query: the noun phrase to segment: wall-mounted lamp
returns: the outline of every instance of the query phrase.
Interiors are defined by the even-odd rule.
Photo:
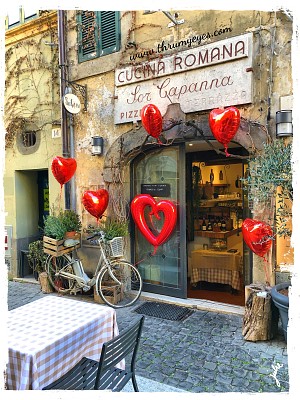
[[[282,137],[293,136],[292,114],[292,110],[282,110],[276,112],[276,137]]]
[[[103,154],[104,140],[102,137],[98,136],[94,136],[93,138],[92,136],[92,155],[101,155]]]

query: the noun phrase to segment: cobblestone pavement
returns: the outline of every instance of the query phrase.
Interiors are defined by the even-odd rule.
[[[276,339],[270,341],[254,342],[245,342],[241,334],[242,326],[242,319],[241,315],[225,314],[197,310],[184,321],[172,321],[146,316],[137,361],[136,371],[137,375],[146,378],[180,389],[191,392],[245,392],[249,393],[268,392],[288,392],[288,371],[286,346],[281,327]],[[42,294],[39,285],[27,283],[9,282],[8,287],[8,306],[9,310],[50,294]],[[140,301],[132,307],[117,310],[117,320],[120,331],[140,315],[133,311],[143,301]],[[94,301],[90,295],[72,297],[85,301]]]

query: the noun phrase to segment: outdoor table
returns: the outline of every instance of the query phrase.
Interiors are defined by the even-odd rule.
[[[191,253],[192,268],[191,279],[191,284],[196,283],[199,281],[203,281],[216,283],[229,284],[234,289],[239,290],[240,288],[241,257],[240,253],[229,253],[225,251],[197,250]]]
[[[102,344],[119,334],[118,330],[115,310],[109,307],[58,296],[50,295],[8,312],[8,352],[7,379],[7,389],[18,390],[41,389],[57,379],[68,371],[84,356],[92,359],[99,360]]]

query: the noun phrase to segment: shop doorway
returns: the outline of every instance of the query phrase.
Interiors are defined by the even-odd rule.
[[[132,165],[131,189],[132,198],[140,194],[150,194],[158,202],[165,198],[177,205],[177,221],[176,226],[168,240],[155,249],[145,238],[138,229],[132,229],[134,236],[132,242],[132,258],[138,267],[143,279],[143,291],[183,298],[187,298],[186,237],[185,198],[185,191],[181,189],[185,186],[185,151],[184,144],[181,145],[157,149],[139,156]],[[164,224],[164,214],[159,211],[160,220],[150,214],[151,208],[147,207],[144,212],[149,229],[153,231],[159,232]]]
[[[48,170],[27,170],[25,171],[16,171],[15,175],[16,187],[16,227],[18,263],[18,276],[23,278],[26,277],[31,277],[33,274],[32,268],[29,266],[26,255],[28,251],[28,244],[41,238],[44,216],[49,215],[49,195]]]
[[[219,155],[204,141],[192,141],[173,146],[154,149],[137,157],[132,164],[131,174],[131,198],[142,193],[149,193],[158,201],[165,198],[178,204],[178,218],[176,227],[168,241],[154,251],[154,248],[134,226],[132,242],[132,259],[138,266],[143,278],[143,291],[183,298],[205,299],[231,304],[244,305],[244,286],[252,282],[251,269],[251,257],[243,241],[241,230],[242,221],[248,216],[247,194],[244,187],[243,181],[247,168],[248,155],[245,148],[231,142],[229,149],[236,158]],[[161,220],[157,221],[149,215],[150,208],[144,211],[150,227],[154,223],[153,229],[159,232],[164,222],[163,215]]]
[[[188,269],[187,294],[188,298],[203,299],[231,304],[244,305],[244,286],[251,281],[250,255],[244,244],[241,229],[242,221],[248,214],[247,194],[244,185],[243,179],[246,173],[247,167],[245,151],[242,147],[232,145],[231,152],[242,158],[229,158],[208,149],[206,143],[187,143],[186,152],[186,180],[187,226],[187,247]]]

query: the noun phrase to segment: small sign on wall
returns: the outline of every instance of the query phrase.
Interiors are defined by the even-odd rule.
[[[148,194],[154,197],[169,197],[170,195],[170,184],[141,184],[141,194]]]
[[[67,111],[71,113],[72,114],[76,114],[80,112],[81,106],[81,105],[80,101],[77,96],[71,93],[68,93],[64,95],[63,101],[64,105]]]
[[[61,136],[61,128],[53,128],[52,131],[52,138],[60,138]]]

